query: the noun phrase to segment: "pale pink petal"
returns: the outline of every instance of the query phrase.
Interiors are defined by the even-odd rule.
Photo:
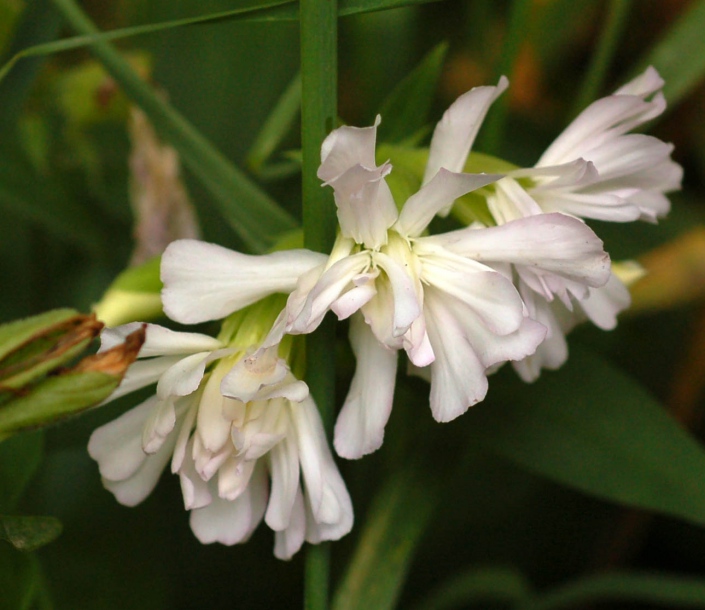
[[[289,525],[294,503],[299,485],[299,454],[296,439],[293,435],[288,435],[269,452],[269,465],[271,481],[271,489],[269,501],[265,515],[265,521],[270,528],[276,531],[285,530]]]
[[[318,170],[317,176],[326,183],[335,179],[352,167],[359,164],[369,168],[375,167],[376,130],[382,119],[378,115],[373,126],[364,128],[344,126],[334,130],[328,135],[322,144],[321,151],[321,165]]]
[[[430,181],[442,167],[454,172],[462,171],[473,143],[483,121],[492,103],[508,86],[508,82],[505,77],[501,77],[496,87],[490,86],[476,87],[459,97],[446,111],[434,131],[430,147],[430,153],[423,180],[424,185]]]
[[[346,257],[338,261],[324,272],[307,295],[298,315],[288,325],[287,332],[294,334],[304,334],[312,332],[319,325],[332,303],[336,301],[357,275],[365,272],[370,263],[369,253],[365,252],[360,253]]]
[[[392,170],[388,163],[374,169],[369,169],[358,165],[354,166],[337,179],[328,183],[334,190],[338,219],[342,236],[353,239],[356,243],[363,244],[368,248],[375,249],[387,243],[387,230],[397,219],[398,213],[391,191],[383,178]]]
[[[105,402],[109,402],[127,394],[157,382],[163,373],[175,364],[181,360],[181,356],[165,356],[141,361],[139,360],[130,365],[122,380],[119,385]]]
[[[602,242],[588,226],[576,219],[562,214],[554,213],[533,216],[513,221],[500,226],[479,229],[467,228],[426,238],[427,243],[442,246],[453,252],[481,262],[514,263],[536,273],[553,274],[564,279],[592,286],[602,286],[610,277],[610,258],[604,251]]]
[[[213,244],[192,240],[178,240],[168,246],[162,257],[161,275],[164,286],[162,297],[166,314],[176,321],[188,324],[223,318],[231,313],[274,293],[288,293],[293,290],[300,275],[325,262],[325,255],[301,249],[277,252],[258,256],[242,254]]]
[[[380,344],[375,336],[358,315],[351,319],[350,339],[357,362],[356,370],[345,402],[339,414],[335,427],[335,449],[340,456],[350,459],[356,459],[373,452],[381,446],[384,436],[384,429],[391,413],[398,357],[397,353]]]
[[[229,546],[243,542],[247,539],[262,517],[257,515],[251,492],[249,488],[234,501],[224,500],[213,493],[213,499],[208,506],[191,511],[190,524],[192,530],[197,539],[204,544],[216,542]]]
[[[249,461],[231,457],[222,465],[218,471],[218,496],[224,499],[232,501],[238,498],[246,489],[253,473],[256,464],[256,460]]]
[[[138,323],[136,322],[116,327],[104,329],[101,333],[101,346],[99,352],[103,352],[124,342],[126,336],[144,326],[146,331],[145,341],[139,353],[139,358],[158,356],[185,355],[200,352],[213,351],[223,347],[222,343],[216,339],[205,334],[174,331],[158,325]]]
[[[424,231],[435,215],[444,210],[449,210],[453,203],[458,197],[494,182],[501,178],[501,175],[488,174],[473,174],[459,173],[440,168],[430,181],[406,201],[400,214],[395,229],[402,235],[409,237],[416,237]]]
[[[393,298],[393,311],[389,311],[388,315],[392,314],[393,320],[392,336],[398,337],[404,334],[421,313],[421,304],[415,281],[406,270],[395,259],[386,254],[380,252],[375,254],[375,261],[380,268],[384,270],[391,286]]]
[[[126,412],[116,419],[98,428],[92,433],[88,443],[88,453],[98,464],[101,475],[104,479],[116,481],[124,480],[134,475],[146,460],[147,456],[142,448],[142,431],[144,426],[157,404],[157,396],[152,396],[142,403]]]
[[[275,541],[274,554],[278,559],[285,560],[290,560],[293,556],[301,547],[304,541],[306,529],[306,516],[303,496],[299,487],[297,491],[288,526],[283,530],[275,531]]]
[[[615,274],[611,274],[610,278],[605,286],[598,288],[591,288],[589,297],[578,302],[578,306],[595,325],[604,330],[613,330],[617,324],[617,314],[630,306],[631,302],[631,297],[628,289]]]
[[[439,251],[438,254],[428,254],[422,257],[424,281],[444,293],[455,297],[470,307],[486,326],[498,335],[506,335],[518,329],[523,320],[523,303],[512,282],[499,273],[488,267],[473,260],[459,256],[447,251]],[[420,239],[420,247],[424,246]]]
[[[134,506],[140,503],[152,492],[172,454],[175,437],[170,437],[156,454],[147,457],[139,469],[127,479],[116,481],[103,478],[104,487],[112,492],[120,503],[126,506]]]
[[[335,540],[348,533],[352,529],[353,515],[352,503],[348,491],[331,454],[318,411],[312,400],[308,400],[292,407],[292,421],[298,440],[301,469],[306,492],[306,501],[311,519],[317,524],[316,535],[310,535],[308,525],[306,534],[308,542],[318,542],[322,540]]]

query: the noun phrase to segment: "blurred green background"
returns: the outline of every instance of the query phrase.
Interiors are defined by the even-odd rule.
[[[624,319],[611,334],[583,327],[570,338],[577,355],[566,371],[530,387],[520,385],[508,369],[493,377],[489,399],[452,424],[438,426],[429,416],[424,382],[407,379],[399,390],[384,449],[362,461],[340,464],[355,504],[357,525],[349,537],[333,546],[333,581],[338,581],[355,546],[379,483],[408,464],[418,445],[434,455],[433,470],[422,464],[409,485],[419,497],[405,496],[406,512],[431,515],[423,535],[407,534],[418,542],[398,606],[413,607],[444,579],[463,570],[500,565],[516,571],[491,573],[486,580],[503,593],[472,603],[472,595],[450,607],[506,607],[519,573],[540,591],[606,569],[648,569],[705,579],[705,530],[699,526],[602,501],[531,474],[482,447],[483,416],[521,393],[523,404],[552,399],[570,401],[577,392],[590,393],[599,381],[586,353],[600,352],[604,360],[645,388],[697,436],[701,436],[705,375],[705,247],[698,237],[683,243],[682,238],[705,223],[705,148],[704,105],[705,35],[681,36],[664,51],[662,42],[685,18],[695,32],[705,32],[705,2],[681,0],[644,0],[618,3],[588,0],[450,0],[340,19],[339,115],[346,124],[369,125],[394,87],[441,41],[450,44],[427,123],[431,127],[454,98],[476,85],[494,84],[501,70],[511,77],[502,139],[483,133],[476,149],[490,148],[516,164],[531,164],[576,113],[585,78],[612,10],[625,11],[614,37],[616,48],[594,95],[605,95],[630,78],[651,57],[663,62],[670,108],[649,132],[677,146],[673,157],[686,168],[683,192],[672,195],[673,213],[657,226],[594,224],[614,259],[646,257],[658,297]],[[53,607],[60,609],[298,608],[302,595],[303,552],[288,564],[273,559],[271,532],[261,526],[248,544],[231,548],[200,545],[191,534],[176,478],[168,476],[139,508],[122,508],[101,486],[98,470],[85,451],[89,432],[136,402],[129,398],[42,433],[20,436],[0,444],[0,464],[35,474],[14,512],[57,516],[65,525],[61,538],[33,554],[21,554],[0,541],[0,608]],[[130,259],[134,246],[129,167],[128,101],[85,48],[19,62],[0,85],[0,322],[63,306],[88,311]],[[156,32],[116,43],[145,77],[230,160],[245,170],[246,157],[264,122],[298,70],[298,23],[239,23],[226,21]],[[102,31],[234,9],[238,2],[219,0],[93,0],[80,3]],[[23,48],[72,34],[59,12],[49,0],[0,0],[0,57],[7,59]],[[205,239],[231,247],[244,247],[205,187],[186,170],[183,177]],[[275,180],[249,174],[278,202],[299,217],[301,183],[296,173]],[[299,146],[296,121],[271,159],[278,163]],[[349,381],[352,357],[346,345],[339,346],[340,393]],[[705,474],[688,480],[691,496],[705,496]],[[584,387],[574,384],[582,366],[594,375]],[[611,398],[617,409],[632,390],[628,384]],[[651,602],[643,601],[604,606],[649,608]]]

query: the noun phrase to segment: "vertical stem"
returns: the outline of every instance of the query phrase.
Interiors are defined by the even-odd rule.
[[[592,58],[586,75],[582,82],[580,92],[577,97],[573,109],[572,116],[576,115],[598,96],[603,85],[606,73],[616,50],[618,42],[627,23],[627,18],[630,6],[630,0],[610,0],[605,25],[601,33],[596,50]]]
[[[316,251],[329,252],[334,240],[336,227],[335,210],[330,189],[323,189],[316,174],[320,161],[320,147],[325,136],[334,128],[337,114],[337,0],[300,0],[301,75],[302,79],[302,154],[303,158],[302,179],[304,239],[305,246]],[[315,333],[307,338],[307,382],[320,411],[326,429],[331,430],[334,408],[334,328],[331,320],[326,320]],[[328,607],[329,569],[329,549],[327,544],[309,547],[306,563],[305,588],[305,606],[307,610],[324,610]]]

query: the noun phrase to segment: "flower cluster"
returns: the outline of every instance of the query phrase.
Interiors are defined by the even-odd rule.
[[[406,353],[410,372],[430,381],[430,408],[436,421],[449,422],[486,397],[489,373],[509,361],[527,382],[536,378],[542,368],[558,368],[568,356],[564,334],[585,317],[604,329],[615,326],[617,314],[629,304],[629,292],[614,272],[602,242],[583,219],[654,221],[669,210],[664,194],[679,187],[682,169],[670,159],[672,147],[650,136],[628,132],[664,111],[661,77],[651,68],[632,82],[586,108],[531,168],[510,167],[501,173],[465,173],[474,140],[492,103],[508,86],[504,78],[494,87],[478,87],[461,96],[446,112],[434,131],[419,190],[405,201],[396,201],[387,180],[393,164],[376,160],[376,126],[336,128],[323,142],[318,177],[333,190],[340,229],[330,255],[299,249],[254,256],[195,240],[173,242],[161,257],[164,313],[177,322],[191,324],[226,318],[239,320],[220,340],[149,326],[143,352],[118,391],[118,395],[157,381],[157,395],[93,434],[89,450],[99,462],[106,485],[122,503],[133,504],[147,496],[168,459],[181,481],[194,532],[203,541],[237,542],[246,538],[262,517],[277,534],[276,555],[288,558],[303,542],[338,538],[352,527],[351,501],[329,452],[317,411],[304,385],[290,371],[290,346],[297,336],[313,332],[330,310],[341,320],[349,318],[349,337],[358,364],[335,427],[334,446],[340,457],[358,458],[380,448],[392,406],[399,353]],[[472,192],[492,220],[433,235],[428,229],[433,218],[468,204],[465,195]],[[261,303],[271,303],[277,294],[289,295],[284,306],[271,316],[253,315]],[[106,348],[130,330],[130,325],[105,333]]]

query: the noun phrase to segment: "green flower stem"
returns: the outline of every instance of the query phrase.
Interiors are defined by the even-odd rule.
[[[301,0],[300,11],[302,117],[302,155],[303,159],[302,178],[304,245],[310,249],[321,252],[329,252],[335,237],[336,223],[335,210],[330,189],[323,189],[316,174],[320,161],[320,147],[325,136],[334,128],[337,114],[337,0]],[[334,327],[331,320],[326,320],[313,335],[307,338],[307,382],[320,411],[325,427],[330,431],[334,412],[334,382],[335,366],[333,357],[335,346]],[[305,584],[305,607],[309,610],[325,610],[328,606],[329,570],[329,549],[327,544],[310,547],[307,554]]]
[[[632,0],[611,0],[608,4],[606,21],[586,75],[582,82],[581,90],[576,99],[572,114],[574,117],[598,96],[603,86],[606,73],[617,49],[617,45],[627,23],[627,18]]]

